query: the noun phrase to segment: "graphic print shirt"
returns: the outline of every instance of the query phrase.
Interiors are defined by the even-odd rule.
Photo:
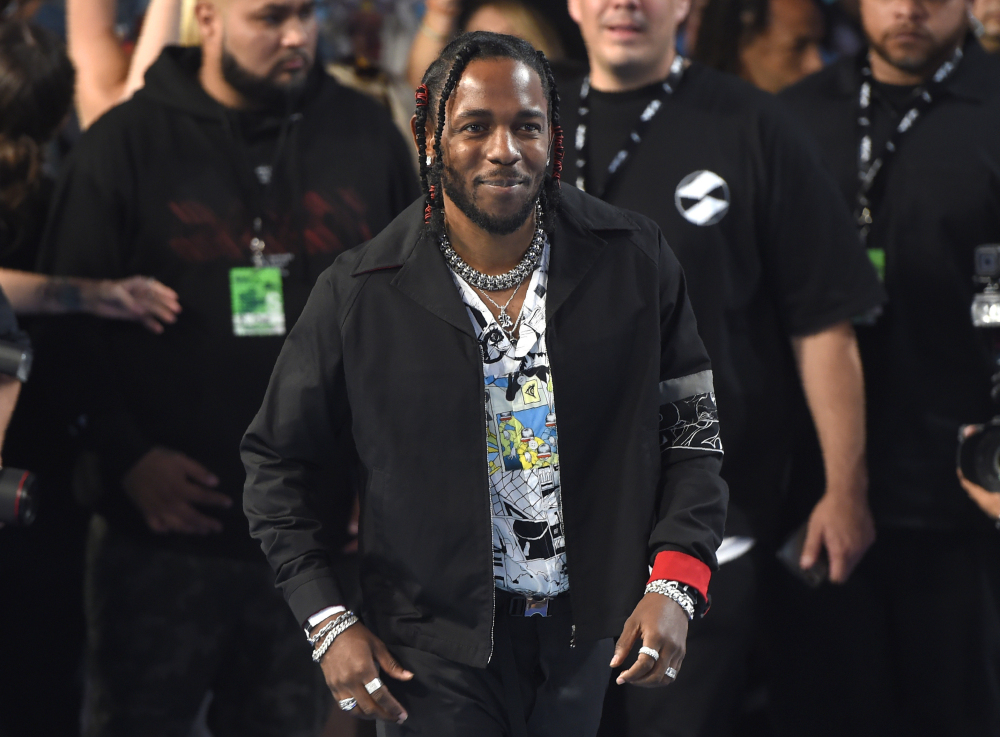
[[[467,282],[452,274],[468,309],[480,344],[486,388],[487,455],[490,478],[495,583],[498,588],[519,595],[549,597],[568,591],[559,466],[558,437],[552,378],[545,344],[547,276],[550,246],[546,243],[539,264],[527,285],[518,337],[513,346],[482,299]]]

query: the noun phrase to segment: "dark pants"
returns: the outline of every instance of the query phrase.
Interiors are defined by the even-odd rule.
[[[945,735],[980,737],[1000,735],[1000,560],[1000,533],[990,528],[979,533],[920,531],[880,528],[876,543],[846,586],[809,591],[799,588],[773,589],[781,612],[771,622],[774,664],[771,696],[775,735],[914,737]]]
[[[509,657],[506,673],[516,672],[517,691],[529,735],[533,737],[592,737],[597,731],[614,648],[612,639],[581,643],[571,648],[571,617],[567,609],[547,618],[535,616],[527,618],[509,615],[498,598],[494,653],[485,669],[458,664],[413,648],[391,647],[392,653],[404,667],[416,675],[410,682],[387,681],[388,687],[407,711],[409,719],[402,725],[379,723],[379,737],[401,737],[413,735],[432,737],[509,737],[513,735],[510,716],[512,685],[504,680],[504,659]]]
[[[755,611],[757,566],[752,552],[722,566],[712,577],[711,587],[713,604],[710,612],[704,619],[692,621],[689,629],[686,656],[676,682],[664,688],[650,689],[612,684],[606,698],[600,733],[601,737],[720,737],[732,734],[734,720],[744,697],[751,648],[755,637]],[[636,656],[635,651],[625,663],[630,666]]]
[[[187,555],[160,549],[111,533],[101,517],[94,517],[89,538],[85,596],[88,631],[84,720],[87,737],[187,737],[207,693],[213,694],[206,719],[214,737],[315,737],[325,716],[329,697],[319,669],[311,661],[309,644],[273,584],[273,575],[265,563]]]

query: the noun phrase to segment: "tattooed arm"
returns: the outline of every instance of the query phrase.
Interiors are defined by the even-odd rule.
[[[152,332],[159,333],[163,332],[163,323],[173,323],[181,309],[175,292],[154,279],[138,276],[120,280],[98,280],[70,277],[55,277],[0,268],[0,286],[7,295],[17,314],[86,312],[102,317],[140,321]]]

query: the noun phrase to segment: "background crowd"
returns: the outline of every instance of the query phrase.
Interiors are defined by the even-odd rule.
[[[301,310],[316,278],[342,251],[369,240],[420,196],[411,122],[414,89],[447,43],[463,31],[486,30],[518,35],[546,53],[558,82],[567,152],[563,182],[655,219],[683,265],[718,389],[732,500],[709,616],[693,624],[683,676],[664,691],[609,690],[601,735],[1000,735],[1000,496],[954,478],[956,422],[989,421],[992,359],[969,323],[974,246],[1000,242],[1000,150],[1000,34],[1000,0],[330,0],[316,4],[302,0],[0,0],[0,285],[20,323],[0,318],[0,340],[35,348],[31,380],[0,379],[3,464],[37,472],[37,523],[0,531],[0,737],[135,734],[218,735],[375,733],[332,707],[328,693],[242,515],[239,440],[257,410],[285,332]],[[950,4],[962,59],[933,90],[945,100],[979,100],[984,112],[917,129],[865,201],[858,200],[858,125],[873,127],[868,145],[895,152],[897,123],[910,112],[924,79],[874,83],[872,110],[859,124],[853,74],[887,7],[932,25]],[[643,62],[650,70],[675,49],[693,64],[676,68],[672,92],[619,75],[601,34],[607,7],[658,30],[659,55]],[[779,562],[775,552],[801,528],[803,540],[792,565],[826,564],[828,581],[812,589]],[[663,105],[627,166],[615,169],[620,146],[655,99]],[[345,529],[324,531],[349,578],[357,547],[357,517]],[[278,277],[277,289],[246,280],[243,267],[265,267]],[[281,296],[277,311],[260,309],[258,289]],[[270,82],[280,73],[296,94],[277,96]],[[961,260],[941,257],[949,243],[961,244]],[[244,26],[222,18],[248,7]]]

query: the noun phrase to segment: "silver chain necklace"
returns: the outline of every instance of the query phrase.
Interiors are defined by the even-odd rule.
[[[535,208],[536,222],[535,232],[530,245],[518,264],[508,272],[498,275],[490,275],[479,271],[470,266],[453,249],[446,233],[440,236],[440,248],[449,267],[463,279],[477,289],[490,292],[503,291],[519,286],[534,270],[543,252],[545,237],[542,221],[542,211],[540,202],[536,202]]]
[[[510,316],[507,312],[508,307],[524,282],[523,278],[518,284],[514,291],[503,306],[494,301],[485,290],[479,290],[482,295],[495,307],[499,310],[497,321],[498,324],[507,336],[512,345],[514,342],[514,334],[523,317],[523,311],[518,317],[516,321],[512,321]]]

